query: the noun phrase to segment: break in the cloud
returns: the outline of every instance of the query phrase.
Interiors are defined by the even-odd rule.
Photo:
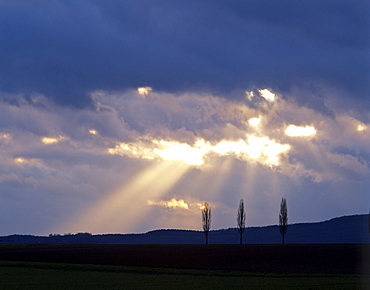
[[[94,106],[90,93],[97,90],[120,91],[147,85],[157,90],[166,92],[203,91],[221,92],[228,98],[240,98],[238,91],[247,88],[272,88],[306,105],[326,107],[320,87],[333,88],[347,100],[356,99],[368,108],[369,78],[369,3],[365,0],[350,2],[346,0],[322,1],[240,1],[207,0],[192,2],[172,0],[146,1],[100,1],[90,0],[72,1],[2,0],[0,4],[1,51],[0,58],[0,90],[7,93],[23,93],[26,97],[37,92],[61,104],[77,107]],[[291,92],[298,86],[309,98]]]
[[[137,232],[160,228],[200,229],[200,207],[206,200],[214,210],[212,228],[234,227],[236,210],[241,198],[245,200],[248,225],[275,224],[281,196],[287,197],[290,222],[321,220],[339,215],[368,212],[370,120],[369,109],[369,33],[368,1],[245,1],[202,0],[194,2],[166,0],[152,1],[42,1],[0,0],[0,206],[0,234],[23,233],[41,234],[87,231],[96,233],[117,232]]]

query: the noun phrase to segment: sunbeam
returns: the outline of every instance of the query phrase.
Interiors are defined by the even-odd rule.
[[[179,182],[169,191],[165,200],[149,200],[148,203],[152,208],[151,214],[158,216],[158,212],[162,213],[160,219],[156,221],[161,224],[161,228],[181,228],[198,230],[200,225],[199,222],[200,208],[206,200],[211,203],[213,208],[217,208],[219,204],[218,200],[222,197],[222,193],[226,190],[231,177],[233,164],[237,161],[231,156],[224,156],[214,159],[204,167],[202,169],[194,168],[186,173],[181,182]],[[180,195],[187,207],[179,207],[169,206],[169,202],[178,199]]]
[[[74,232],[83,231],[90,231],[96,233],[105,233],[108,231],[114,232],[125,231],[131,231],[145,216],[147,208],[147,199],[157,199],[173,187],[190,166],[185,163],[176,161],[163,161],[157,162],[136,176],[129,184],[125,184],[120,188],[107,197],[98,202],[78,218],[64,226],[61,230]]]

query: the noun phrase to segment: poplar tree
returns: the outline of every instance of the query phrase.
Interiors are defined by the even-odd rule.
[[[211,223],[211,218],[212,216],[211,209],[207,202],[206,202],[203,207],[202,212],[202,221],[203,229],[206,239],[206,244],[208,244],[208,234],[210,229]]]
[[[240,244],[242,244],[242,240],[243,234],[245,230],[246,214],[244,207],[244,203],[243,199],[241,199],[239,205],[237,216],[237,222],[238,230],[240,237]]]
[[[285,198],[282,198],[280,206],[279,221],[279,226],[280,232],[282,236],[282,244],[285,244],[285,242],[284,238],[287,231],[288,225],[288,216],[287,207],[287,203]]]

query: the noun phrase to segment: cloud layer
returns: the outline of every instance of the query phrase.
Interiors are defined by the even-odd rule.
[[[36,1],[1,1],[0,19],[2,51],[0,58],[0,90],[9,93],[20,93],[25,94],[40,93],[60,104],[77,107],[95,106],[89,94],[96,90],[125,90],[148,85],[159,91],[172,92],[195,90],[227,93],[228,99],[241,97],[234,91],[257,87],[265,87],[284,92],[286,96],[300,98],[294,94],[287,94],[297,86],[310,94],[322,86],[333,88],[347,97],[362,100],[368,108],[369,78],[369,5],[367,0],[351,2],[345,1],[285,1],[198,1],[194,3],[179,1],[101,1]],[[317,95],[312,101],[310,97],[300,101],[314,105],[322,101],[322,96]]]

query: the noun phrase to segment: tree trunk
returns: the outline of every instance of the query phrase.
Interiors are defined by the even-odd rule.
[[[284,235],[285,236],[283,233],[282,238],[282,243],[284,246],[285,243]]]
[[[208,232],[205,234],[206,238],[206,244],[208,244]]]

